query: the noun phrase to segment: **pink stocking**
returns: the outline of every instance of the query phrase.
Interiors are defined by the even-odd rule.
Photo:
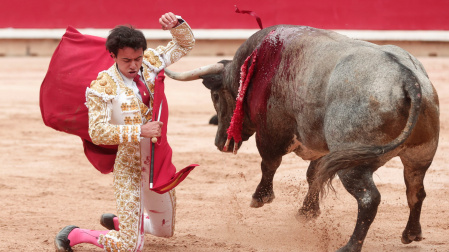
[[[72,230],[68,236],[68,238],[70,241],[70,245],[71,247],[77,244],[82,243],[89,243],[97,246],[101,248],[103,248],[103,246],[98,243],[99,235],[101,234],[105,235],[110,231],[108,230],[101,231],[97,230],[92,230],[76,228]]]
[[[114,229],[117,231],[121,230],[119,228],[119,221],[118,217],[114,217],[113,219],[114,227]]]

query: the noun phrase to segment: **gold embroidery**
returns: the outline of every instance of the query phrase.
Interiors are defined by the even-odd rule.
[[[123,133],[127,134],[129,131],[129,126],[124,126],[123,129]]]
[[[150,78],[149,72],[148,71],[144,71],[144,76],[145,80],[149,80]]]
[[[140,111],[143,119],[142,120],[144,123],[150,121],[152,117],[152,113],[149,108],[142,103],[140,105]],[[150,106],[152,103],[153,102],[150,102]]]
[[[117,85],[114,81],[109,75],[104,72],[97,76],[97,81],[93,80],[90,87],[94,90],[100,93],[106,93],[109,95],[115,95]],[[115,66],[115,65],[111,67],[111,68]]]
[[[126,96],[129,96],[127,97],[132,96],[134,95],[134,93],[132,89],[126,88],[125,91]]]
[[[136,101],[134,100],[133,100],[128,108],[133,111],[138,109],[138,105]]]
[[[159,57],[156,56],[152,50],[146,50],[144,54],[144,59],[146,60],[152,65],[157,68],[159,68],[162,64],[162,63],[159,58]]]
[[[150,83],[149,87],[149,91],[150,90],[152,94],[154,94],[155,86],[153,83]]]
[[[115,142],[119,142],[120,140],[120,139],[119,135],[113,135],[112,137],[112,141]]]
[[[124,120],[125,124],[126,125],[131,125],[133,121],[133,119],[132,118],[128,116],[127,118],[126,116]]]
[[[134,117],[133,119],[133,123],[136,124],[140,124],[141,123],[141,119],[138,117]]]
[[[146,114],[149,109],[149,108],[142,103],[139,103],[140,109],[140,111],[142,115]]]
[[[124,112],[129,110],[129,108],[128,104],[124,103],[122,103],[121,106],[121,110]]]
[[[190,28],[187,23],[184,23],[175,28],[170,30],[175,41],[183,47],[193,47],[195,43],[195,40],[192,32]]]
[[[171,53],[170,57],[170,61],[172,62],[176,62],[177,61],[181,58],[186,54],[186,51],[184,50],[178,49],[174,49]]]

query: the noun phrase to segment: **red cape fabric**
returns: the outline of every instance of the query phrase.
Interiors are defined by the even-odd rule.
[[[109,53],[105,48],[105,39],[80,33],[74,28],[69,26],[62,38],[52,57],[47,73],[41,85],[40,94],[40,107],[43,120],[46,125],[56,130],[79,136],[83,140],[84,153],[93,166],[103,174],[112,173],[117,151],[117,146],[97,145],[93,144],[88,133],[88,111],[85,105],[86,98],[85,96],[86,88],[90,86],[91,81],[95,79],[100,71],[108,69],[114,62]],[[159,110],[160,103],[163,99],[161,119],[164,124],[162,134],[155,146],[153,190],[159,193],[167,192],[180,183],[196,165],[191,165],[176,173],[176,169],[171,161],[172,151],[167,141],[166,135],[167,131],[168,109],[167,102],[164,92],[164,74],[161,70],[155,84],[153,121]]]

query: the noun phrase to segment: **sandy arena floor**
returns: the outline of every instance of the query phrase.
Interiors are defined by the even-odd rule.
[[[145,251],[255,251],[334,251],[346,243],[354,227],[357,211],[356,201],[344,189],[338,179],[333,182],[337,190],[337,195],[330,194],[322,204],[322,213],[316,221],[305,223],[297,221],[294,216],[301,204],[307,190],[305,175],[308,163],[292,154],[286,156],[275,177],[275,188],[276,198],[273,203],[258,209],[249,208],[251,197],[260,179],[260,159],[253,137],[243,145],[238,155],[220,153],[214,145],[216,127],[207,124],[214,112],[209,92],[199,81],[184,83],[166,79],[166,90],[170,111],[168,138],[174,151],[173,163],[180,168],[192,163],[200,164],[177,189],[177,223],[174,237],[167,239],[146,236]],[[112,187],[112,175],[102,175],[94,169],[84,156],[81,141],[78,137],[59,132],[45,126],[42,121],[39,106],[39,89],[46,72],[50,58],[0,58],[0,147],[0,162],[0,251],[53,251],[53,238],[64,225],[74,224],[83,228],[100,229],[99,218],[102,213],[116,211]],[[364,251],[400,251],[404,252],[449,251],[449,154],[449,58],[420,58],[439,94],[441,117],[441,128],[439,149],[425,180],[427,195],[423,208],[421,220],[424,240],[406,245],[401,244],[400,237],[409,216],[402,173],[402,166],[399,159],[393,159],[376,172],[375,179],[382,196],[382,202],[365,241]],[[188,57],[173,65],[172,70],[185,70],[222,60],[214,57]],[[75,251],[102,251],[93,245],[77,245]]]

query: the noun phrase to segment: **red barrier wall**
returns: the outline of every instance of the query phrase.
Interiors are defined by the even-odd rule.
[[[79,28],[111,28],[119,24],[131,24],[141,29],[159,28],[158,19],[164,12],[171,11],[185,18],[194,29],[257,29],[258,26],[254,18],[249,15],[238,14],[234,12],[234,5],[238,6],[240,10],[251,10],[257,13],[262,20],[264,27],[279,24],[293,24],[313,26],[318,28],[335,29],[402,30],[449,30],[449,0],[324,0],[320,1],[312,0],[297,1],[283,0],[237,0],[233,1],[225,0],[192,0],[186,1],[164,0],[136,0],[132,1],[116,0],[0,0],[0,28],[65,28],[69,25]]]

